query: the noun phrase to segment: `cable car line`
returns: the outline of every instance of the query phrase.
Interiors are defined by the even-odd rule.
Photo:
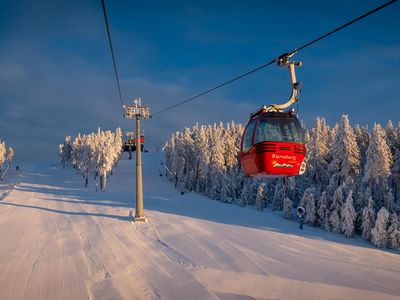
[[[159,111],[153,114],[153,117],[157,115],[168,111],[185,104],[209,93],[215,90],[247,76],[271,65],[278,60],[283,57],[288,57],[312,45],[345,28],[361,20],[374,13],[379,11],[388,6],[398,1],[396,0],[392,0],[388,2],[367,12],[360,16],[332,30],[299,47],[294,49],[288,53],[285,53],[274,59],[264,64],[245,73],[234,78],[224,82],[216,86],[198,94]]]
[[[105,5],[104,0],[101,0],[104,17],[106,28],[109,45],[111,53],[115,76],[117,84],[118,94],[119,92],[119,97],[121,105],[121,109],[123,110],[122,106],[123,104],[123,99],[121,91],[118,73],[117,68],[113,46],[111,36],[106,9]]]
[[[267,63],[249,71],[232,79],[225,82],[217,86],[203,92],[197,95],[180,102],[167,108],[153,114],[153,116],[157,115],[161,113],[165,112],[177,107],[193,100],[211,92],[219,88],[229,84],[244,77],[260,70],[274,63],[275,63],[275,59]]]
[[[373,9],[362,15],[333,30],[313,40],[307,43],[302,46],[291,51],[289,54],[293,54],[304,49],[317,42],[341,30],[353,24],[370,15],[392,4],[398,0],[392,0],[388,2],[374,9]]]

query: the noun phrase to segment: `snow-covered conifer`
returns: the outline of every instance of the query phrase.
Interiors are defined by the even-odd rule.
[[[226,129],[224,130],[223,137],[223,141],[225,149],[224,154],[225,152],[225,164],[227,168],[232,168],[236,165],[238,164],[238,156],[240,144],[237,142],[235,131],[236,131],[234,122],[230,123],[228,123]]]
[[[390,170],[392,163],[392,155],[390,150],[386,142],[385,137],[385,133],[380,125],[381,124],[375,124],[373,130],[371,138],[370,144],[367,151],[367,157],[364,174],[363,181],[369,184],[373,189],[373,194],[374,200],[378,203],[382,203],[384,191],[387,189],[387,179],[390,174]]]
[[[283,201],[285,197],[285,188],[281,181],[279,181],[275,186],[274,193],[271,206],[272,210],[282,210],[283,208]]]
[[[394,197],[391,189],[388,189],[384,196],[384,205],[390,214],[391,213],[396,212],[398,209],[394,201]]]
[[[111,131],[101,132],[99,127],[98,136],[98,142],[99,142],[97,150],[95,154],[97,166],[99,171],[100,179],[100,185],[102,190],[105,191],[106,189],[106,183],[107,175],[112,169],[114,163],[115,157],[114,136]]]
[[[336,136],[339,129],[339,125],[337,122],[334,127],[330,128],[328,135],[327,144],[328,149],[330,149],[329,153],[328,154],[328,161],[330,162],[332,159],[332,155],[331,151],[334,143],[335,143]]]
[[[341,220],[342,230],[345,236],[349,237],[354,235],[355,230],[355,226],[356,214],[353,204],[352,191],[350,191],[348,195],[345,203],[341,211]]]
[[[121,128],[117,128],[115,132],[114,139],[115,158],[116,163],[118,161],[122,151],[123,141],[122,139],[123,135]]]
[[[339,178],[338,186],[339,185],[344,182],[347,177],[350,176],[354,179],[360,174],[360,155],[359,150],[353,130],[350,125],[349,120],[347,115],[343,115],[342,119],[337,132],[334,143],[331,150],[332,160],[329,165],[329,169],[332,174],[338,174]]]
[[[302,205],[305,209],[305,217],[304,222],[313,225],[315,225],[317,215],[316,212],[316,208],[315,197],[314,192],[315,194],[315,188],[311,188],[304,198],[303,201],[303,205]]]
[[[377,219],[376,220],[375,225],[371,232],[372,239],[372,243],[377,247],[382,248],[386,247],[388,238],[387,227],[389,216],[389,214],[386,208],[382,207],[379,211],[377,215]]]
[[[6,168],[10,167],[14,156],[14,150],[10,147],[9,147],[7,152],[6,144],[5,142],[1,142],[1,139],[0,141],[0,178],[4,175],[3,170],[3,168],[8,169]],[[4,165],[7,160],[8,162],[8,166],[4,166]]]
[[[321,187],[321,188],[329,182],[328,171],[328,156],[329,150],[327,145],[328,141],[329,129],[324,118],[317,118],[316,124],[314,128],[310,131],[310,141],[308,144],[307,151],[309,155],[309,159],[307,163],[307,173],[312,179],[314,183],[318,183]]]
[[[399,206],[400,204],[400,149],[396,149],[393,158],[393,164],[391,170],[392,187],[393,189],[395,201]]]
[[[176,177],[174,175],[171,170],[172,169],[174,150],[175,152],[175,134],[172,134],[171,139],[165,143],[165,145],[162,150],[163,150],[167,177],[169,180],[176,181]]]
[[[181,181],[184,182],[184,189],[190,191],[195,190],[196,186],[195,179],[195,173],[196,159],[195,155],[194,142],[192,136],[192,129],[187,128],[183,131],[182,140],[184,147],[184,172],[183,176],[186,177]]]
[[[318,202],[318,208],[317,210],[319,223],[324,229],[329,231],[330,230],[329,215],[328,202],[326,194],[326,191],[323,191],[321,195]]]
[[[209,171],[210,157],[211,155],[209,147],[209,139],[207,135],[207,126],[201,126],[199,130],[199,135],[198,140],[194,141],[196,147],[195,154],[198,159],[198,170],[196,170],[198,181],[197,179],[196,191],[201,192],[205,192],[209,176],[208,177]]]
[[[363,239],[367,241],[371,241],[372,236],[371,235],[371,231],[374,226],[375,222],[375,212],[373,206],[373,202],[372,197],[371,195],[368,199],[368,203],[366,207],[362,210],[362,226],[361,224],[362,231],[362,235]]]
[[[244,206],[249,203],[252,201],[249,201],[250,197],[252,197],[252,190],[250,180],[246,178],[244,181],[243,188],[241,193],[239,205]]]
[[[72,149],[71,140],[71,136],[66,136],[64,143],[61,146],[60,144],[59,151],[60,157],[63,167],[64,170],[69,159],[70,161]]]
[[[313,194],[315,193],[315,189],[314,187],[310,187],[306,189],[305,190],[300,201],[299,206],[303,206],[303,208],[305,204],[305,200],[311,193]]]
[[[79,162],[81,160],[82,150],[82,139],[80,133],[79,133],[77,137],[73,140],[71,147],[72,147],[71,152],[71,162],[74,168],[78,168]]]
[[[90,142],[92,141],[91,136],[86,135],[82,135],[82,142],[81,151],[79,156],[80,158],[78,161],[78,167],[81,171],[85,179],[85,187],[89,186],[88,185],[89,177],[89,173],[92,168],[93,168],[94,164],[94,152],[91,151],[92,147],[91,148]]]
[[[223,176],[222,187],[221,192],[221,196],[220,198],[222,202],[231,203],[233,203],[234,199],[234,186],[233,177],[230,176],[229,173],[225,173]]]
[[[363,173],[366,161],[366,157],[365,152],[366,154],[370,141],[370,136],[367,129],[364,127],[359,126],[361,125],[356,124],[354,128],[354,131],[356,139],[357,144],[359,148],[360,154],[360,169]]]
[[[398,217],[396,213],[392,213],[390,216],[389,222],[388,235],[388,246],[395,249],[400,248],[400,228],[399,221]]]
[[[392,153],[393,156],[394,154],[396,149],[399,149],[400,145],[400,136],[399,136],[397,131],[396,128],[395,129],[391,120],[389,120],[385,129],[386,142]]]
[[[328,203],[331,203],[333,201],[333,197],[335,192],[338,187],[339,178],[338,174],[334,174],[330,179],[329,183],[326,189],[326,194],[328,201]]]
[[[7,154],[7,159],[10,163],[13,159],[14,155],[14,151],[12,147],[9,147]]]
[[[0,171],[2,167],[2,166],[6,159],[6,149],[5,142],[1,142],[1,139],[0,142]]]
[[[257,210],[258,210],[262,211],[265,206],[265,186],[266,186],[265,182],[261,182],[258,187],[256,198],[256,205],[255,203]]]
[[[175,182],[176,188],[178,185],[180,189],[184,189],[185,185],[185,146],[183,142],[183,137],[182,133],[178,132],[176,132],[175,137],[175,146],[172,155],[171,171],[175,178]]]
[[[292,215],[293,201],[287,197],[286,196],[283,202],[283,214],[286,219],[291,219],[292,217]]]
[[[340,216],[341,209],[343,205],[343,187],[341,184],[336,190],[333,196],[333,201],[330,208],[330,214],[329,219],[331,230],[334,232],[340,233],[341,231],[341,214]]]

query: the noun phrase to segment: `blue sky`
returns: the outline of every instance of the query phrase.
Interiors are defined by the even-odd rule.
[[[140,96],[146,105],[157,111],[247,71],[322,34],[383,3],[377,0],[355,1],[144,1],[106,1],[107,8],[125,103]],[[114,129],[119,126],[132,129],[133,125],[122,119],[100,1],[28,1],[1,1],[0,20],[0,138],[15,148],[17,159],[21,161],[52,159],[56,157],[57,146],[65,136],[94,131],[99,126],[105,129]],[[294,58],[303,62],[303,67],[296,74],[303,84],[299,114],[308,126],[312,126],[316,116],[324,116],[330,124],[334,124],[342,114],[348,114],[352,123],[369,124],[376,122],[399,121],[400,48],[400,2],[395,4],[297,54]],[[165,140],[175,131],[196,123],[225,122],[232,121],[246,123],[248,115],[263,104],[282,102],[288,98],[290,91],[288,75],[286,70],[272,66],[233,84],[153,119],[142,123],[149,147],[163,146]]]

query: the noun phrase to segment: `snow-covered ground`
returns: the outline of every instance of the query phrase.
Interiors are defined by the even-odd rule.
[[[128,221],[129,210],[134,204],[134,160],[122,160],[107,184],[107,192],[96,192],[92,183],[88,189],[83,188],[84,180],[71,169],[63,170],[48,163],[34,164],[22,167],[19,177],[13,175],[19,182],[7,197],[0,201],[0,299],[255,299],[400,299],[400,258],[398,254],[375,249],[361,239],[349,238],[306,226],[301,232],[294,222],[283,219],[279,212],[258,212],[252,207],[243,208],[215,201],[193,193],[180,194],[164,177],[159,177],[160,153],[143,153],[145,212],[150,222],[135,225]]]
[[[0,201],[6,197],[8,196],[15,186],[18,181],[20,181],[19,178],[23,175],[16,171],[12,168],[9,168],[5,173],[4,177],[2,181],[0,181]]]

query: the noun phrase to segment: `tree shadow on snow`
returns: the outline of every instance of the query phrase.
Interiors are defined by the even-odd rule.
[[[61,214],[74,216],[84,216],[101,217],[110,218],[125,221],[129,221],[129,216],[123,216],[107,214],[102,213],[82,212],[70,211],[60,210],[48,208],[32,205],[28,205],[18,204],[6,202],[0,202],[0,205],[6,205],[10,206],[27,208],[40,210]]]
[[[110,193],[99,191],[98,192],[92,191],[86,188],[71,188],[56,186],[25,185],[21,186],[17,186],[15,190],[20,191],[36,193],[44,195],[48,195],[48,197],[36,198],[45,201],[61,202],[75,204],[84,204],[114,207],[132,207],[132,196],[128,193],[121,192],[115,193]],[[119,199],[119,200],[112,199],[114,198]]]
[[[145,209],[157,211],[164,213],[199,219],[226,224],[245,227],[271,231],[284,234],[288,234],[311,239],[332,242],[344,245],[349,245],[371,249],[377,249],[370,243],[363,240],[360,236],[346,237],[342,234],[330,232],[326,231],[320,227],[303,225],[303,230],[299,229],[298,223],[295,218],[288,220],[284,218],[281,211],[272,211],[267,208],[261,212],[256,210],[254,206],[241,207],[235,204],[224,203],[195,193],[186,193],[181,196],[177,190],[175,195],[164,196],[156,195],[148,195],[145,199]],[[384,251],[399,255],[400,253],[386,249],[380,249]]]

